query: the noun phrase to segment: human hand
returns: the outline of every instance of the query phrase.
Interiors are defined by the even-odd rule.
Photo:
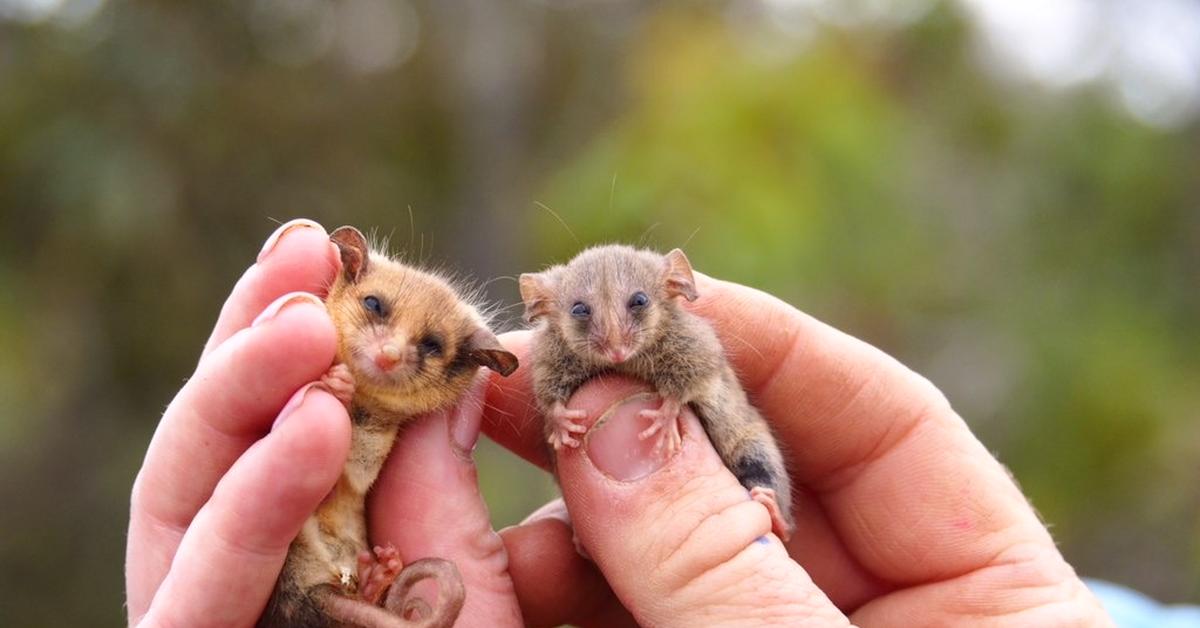
[[[231,292],[194,372],[165,411],[133,487],[126,559],[127,606],[130,626],[250,626],[257,620],[273,588],[292,540],[341,473],[349,447],[350,423],[344,408],[330,393],[312,385],[330,368],[336,349],[336,332],[319,298],[339,270],[338,256],[323,228],[309,221],[294,221],[279,228]],[[464,625],[520,626],[519,613],[506,566],[504,547],[490,525],[469,454],[479,433],[481,399],[487,379],[481,379],[457,410],[426,417],[405,430],[370,497],[372,542],[395,545],[407,561],[433,555],[455,560],[469,594],[460,616]]]
[[[639,624],[650,626],[737,625],[841,626],[848,625],[1092,626],[1112,623],[1057,550],[1048,532],[1004,468],[989,454],[934,386],[879,350],[836,330],[757,290],[698,276],[699,300],[687,307],[712,322],[753,401],[772,424],[789,459],[795,495],[796,532],[786,547],[770,533],[770,518],[722,465],[690,411],[683,416],[684,448],[664,461],[637,440],[637,411],[654,403],[621,401],[643,388],[633,381],[610,379],[585,384],[567,405],[587,410],[590,422],[613,407],[611,419],[592,429],[583,448],[560,452],[556,468],[575,531],[600,570],[576,554],[562,502],[550,504],[520,525],[501,532],[510,556],[510,568],[526,622],[533,626]],[[534,463],[548,466],[527,367],[505,380],[494,378],[483,427],[493,438]],[[527,364],[529,332],[503,335],[502,342]]]

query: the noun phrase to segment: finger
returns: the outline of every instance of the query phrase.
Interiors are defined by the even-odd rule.
[[[771,533],[771,519],[765,506],[753,500],[721,462],[690,409],[681,414],[683,444],[675,454],[663,454],[650,442],[638,440],[638,412],[656,406],[659,400],[641,384],[622,379],[604,378],[584,385],[567,405],[588,410],[589,416],[596,418],[580,449],[560,451],[556,462],[563,495],[580,539],[625,607],[644,625],[681,626],[768,622],[800,626],[845,626],[848,622]]]
[[[522,620],[507,570],[507,556],[503,543],[491,527],[488,511],[478,486],[476,469],[470,454],[477,442],[487,378],[482,375],[454,409],[426,416],[403,428],[369,497],[369,526],[374,544],[394,544],[406,563],[426,557],[437,557],[453,561],[459,569],[467,594],[458,626],[522,626]]]
[[[330,241],[323,227],[317,223],[306,219],[295,219],[282,225],[266,240],[255,264],[248,268],[237,283],[223,306],[213,331],[202,353],[206,355],[239,330],[247,327],[266,306],[282,295],[300,290],[323,296],[335,277],[339,263],[336,248]]]
[[[304,388],[283,413],[271,433],[248,450],[225,475],[184,536],[166,579],[161,583],[141,626],[244,626],[253,624],[261,613],[278,576],[292,539],[340,475],[350,443],[349,420],[343,406],[331,395],[317,388]],[[131,607],[131,624],[138,622],[135,610]]]
[[[532,390],[532,369],[530,347],[533,334],[527,330],[500,333],[499,340],[503,346],[518,357],[519,368],[507,377],[491,373],[485,404],[483,420],[483,431],[493,440],[544,469],[549,469],[548,449],[545,442],[542,417],[536,405]]]
[[[794,478],[815,494],[854,557],[872,573],[892,583],[907,584],[945,579],[982,568],[1008,547],[1028,543],[1052,547],[1052,540],[1006,472],[982,446],[933,385],[876,348],[813,319],[765,293],[731,283],[701,277],[701,298],[691,309],[712,320],[736,368],[758,406],[771,420],[787,450],[798,452],[789,462]]]
[[[336,334],[323,306],[310,295],[306,297],[286,297],[276,302],[259,324],[234,335],[198,366],[197,371],[167,408],[150,445],[132,491],[127,560],[127,595],[131,613],[143,611],[167,572],[183,534],[222,476],[247,448],[267,432],[276,415],[298,388],[319,378],[334,358]]]
[[[575,548],[565,504],[559,498],[536,512],[520,524],[500,531],[509,556],[509,570],[526,626],[535,627],[569,625],[585,627],[633,627],[637,625],[632,616],[619,602],[593,562],[582,557]]]

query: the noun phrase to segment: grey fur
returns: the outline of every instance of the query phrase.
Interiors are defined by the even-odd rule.
[[[791,509],[791,489],[783,455],[765,419],[750,403],[726,357],[724,349],[712,328],[701,318],[681,308],[665,283],[666,258],[659,253],[617,245],[587,249],[566,265],[522,278],[523,295],[527,304],[540,299],[536,327],[532,357],[534,393],[541,411],[547,414],[556,403],[564,403],[588,379],[608,372],[628,375],[652,384],[661,394],[677,398],[695,412],[723,462],[747,489],[758,487],[772,489],[788,526],[794,525]],[[608,333],[598,328],[617,329],[637,347],[627,361],[617,364],[605,361],[592,343],[597,334]],[[650,307],[636,315],[626,309],[626,299],[636,291],[644,291],[650,298]],[[593,319],[583,322],[570,317],[569,310],[577,302],[589,304],[593,311]],[[553,425],[547,420],[547,436]]]

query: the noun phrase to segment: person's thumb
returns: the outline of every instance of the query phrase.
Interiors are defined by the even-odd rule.
[[[370,495],[368,511],[372,543],[393,544],[406,562],[427,557],[443,558],[455,563],[467,592],[456,627],[486,626],[495,628],[523,625],[508,570],[508,559],[504,544],[492,528],[487,507],[480,492],[476,467],[472,456],[479,434],[484,395],[489,380],[482,375],[454,408],[425,416],[402,429]]]
[[[669,455],[654,447],[655,438],[640,441],[638,435],[648,425],[638,412],[659,406],[659,398],[645,386],[625,379],[603,378],[586,384],[572,398],[567,407],[585,410],[594,421],[578,449],[563,448],[557,455],[557,469],[564,497],[581,545],[597,564],[622,602],[643,626],[717,626],[736,625],[843,626],[849,623],[771,533],[771,519],[765,507],[752,499],[718,458],[696,416],[686,408],[680,417],[682,448]]]

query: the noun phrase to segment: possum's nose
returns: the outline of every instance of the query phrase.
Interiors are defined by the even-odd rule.
[[[379,352],[375,357],[375,363],[382,371],[389,371],[402,360],[403,352],[400,346],[393,342],[389,342],[382,345]]]
[[[615,364],[620,364],[627,360],[632,353],[627,345],[626,338],[620,325],[616,323],[620,318],[620,313],[610,312],[607,318],[608,322],[604,327],[604,339],[602,348],[606,358]]]
[[[606,352],[608,359],[615,364],[620,364],[626,361],[630,357],[631,352],[626,346],[610,346]]]

